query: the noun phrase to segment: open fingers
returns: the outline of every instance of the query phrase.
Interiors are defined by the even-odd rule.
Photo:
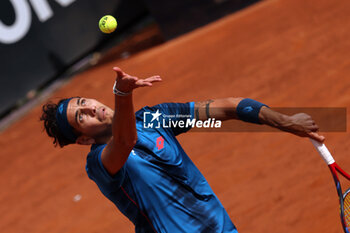
[[[138,79],[140,80],[136,80],[138,81],[135,83],[137,87],[139,87],[152,86],[152,82],[148,82],[142,79]]]
[[[147,82],[152,82],[150,83],[154,82],[158,82],[162,81],[161,77],[158,75],[153,76],[149,77],[145,79],[142,79]]]
[[[162,81],[160,77],[161,76],[153,76],[145,79],[141,79],[137,80],[136,85],[139,87],[148,86],[152,86],[153,81],[154,82],[158,82]]]

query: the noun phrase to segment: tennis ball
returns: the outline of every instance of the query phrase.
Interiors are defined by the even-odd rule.
[[[115,30],[117,26],[117,22],[115,18],[113,16],[109,15],[104,15],[99,21],[99,26],[100,30],[104,33],[111,33]]]

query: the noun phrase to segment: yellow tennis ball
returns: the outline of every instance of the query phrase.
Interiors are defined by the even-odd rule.
[[[104,15],[99,21],[99,26],[100,30],[104,33],[111,33],[115,30],[117,26],[117,22],[115,18],[113,16],[109,15]]]

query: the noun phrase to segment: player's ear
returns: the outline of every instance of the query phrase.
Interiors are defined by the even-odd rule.
[[[77,144],[82,145],[90,145],[95,143],[95,139],[94,139],[91,137],[86,136],[82,135],[78,137],[76,141]]]

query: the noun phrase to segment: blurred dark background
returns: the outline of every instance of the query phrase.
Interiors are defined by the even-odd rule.
[[[17,109],[38,96],[46,88],[59,79],[68,78],[73,74],[89,67],[99,62],[103,62],[116,57],[124,58],[145,49],[167,41],[241,9],[258,1],[259,0],[181,0],[173,1],[151,0],[117,0],[113,1],[103,0],[67,0],[45,1],[34,4],[28,0],[16,1],[0,1],[0,120],[6,118]],[[104,34],[99,31],[98,24],[99,19],[106,14],[114,15],[118,22],[118,28],[114,33]]]

